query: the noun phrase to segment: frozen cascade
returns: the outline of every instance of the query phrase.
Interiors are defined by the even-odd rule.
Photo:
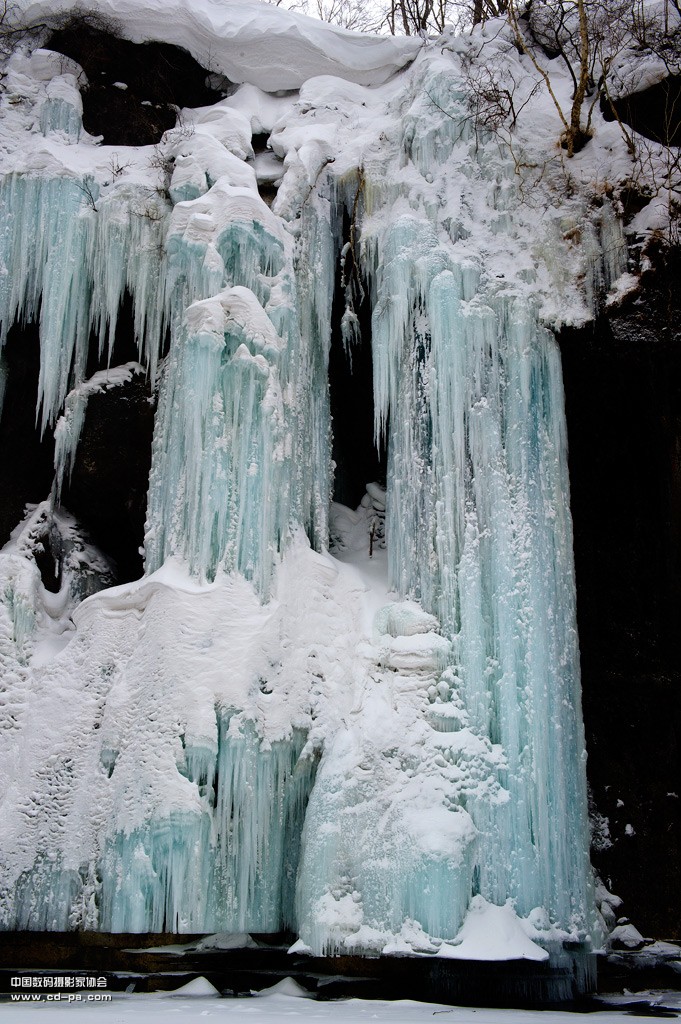
[[[559,249],[566,230],[556,215],[530,244],[522,233],[522,202],[507,153],[471,126],[453,57],[421,60],[382,93],[328,77],[311,80],[287,106],[270,139],[284,176],[272,209],[260,198],[252,162],[249,121],[238,108],[239,92],[211,108],[183,113],[185,129],[167,133],[155,157],[167,178],[161,189],[137,170],[108,182],[100,166],[89,177],[14,169],[0,179],[0,313],[4,338],[15,320],[40,319],[40,406],[44,430],[55,424],[58,486],[72,465],[88,394],[107,379],[84,380],[90,346],[110,360],[121,301],[130,293],[140,362],[107,372],[147,372],[159,386],[145,543],[146,573],[142,580],[57,606],[40,581],[35,549],[12,542],[1,554],[0,652],[8,727],[0,730],[4,782],[0,917],[3,928],[93,928],[120,931],[296,930],[304,946],[317,953],[415,952],[452,955],[472,898],[502,907],[510,899],[526,933],[558,962],[566,939],[588,950],[593,926],[561,366],[542,302],[546,266],[564,291],[573,286]],[[371,581],[358,562],[326,554],[331,486],[328,369],[334,284],[340,253],[370,297],[376,433],[388,442],[384,545],[375,546]],[[617,222],[605,204],[581,256],[587,302],[622,269]],[[65,112],[71,81],[42,88],[42,130],[60,152],[87,146]],[[505,279],[492,255],[500,237],[514,253],[519,273]],[[336,521],[366,526],[368,516],[336,508]],[[46,656],[45,637],[65,637],[56,656]],[[386,130],[376,143],[377,109]],[[346,124],[337,95],[353,113]]]
[[[314,777],[314,762],[298,758],[305,741],[299,734],[264,751],[250,723],[230,733],[230,714],[220,715],[217,751],[185,748],[185,774],[198,788],[205,803],[202,815],[165,819],[113,839],[103,855],[99,928],[112,931],[233,931],[277,932],[294,924],[294,888],[305,807]]]
[[[452,644],[449,672],[454,728],[464,713],[469,735],[488,737],[504,754],[489,776],[498,779],[503,792],[464,800],[449,791],[449,827],[467,809],[475,826],[471,836],[463,826],[448,847],[449,864],[442,875],[442,851],[429,869],[422,852],[412,878],[402,849],[391,850],[388,830],[381,832],[381,883],[369,877],[371,838],[365,834],[346,845],[364,851],[361,868],[343,844],[347,882],[338,874],[332,906],[350,935],[344,945],[381,943],[381,927],[393,934],[399,929],[389,912],[396,907],[398,920],[414,918],[431,934],[456,935],[473,892],[498,905],[511,896],[521,917],[542,906],[553,924],[584,940],[592,929],[592,898],[586,823],[586,804],[565,428],[560,357],[552,334],[540,325],[536,301],[499,285],[469,253],[457,258],[456,246],[443,243],[426,185],[420,204],[411,185],[408,210],[388,218],[381,212],[384,202],[399,210],[399,192],[378,162],[335,186],[351,217],[364,207],[360,254],[373,299],[372,338],[377,436],[388,430],[387,542],[391,579],[399,594],[410,597],[435,614]],[[499,175],[508,208],[516,202],[509,165],[484,165],[460,95],[452,92],[451,79],[430,74],[405,118],[401,145],[427,179],[462,146],[464,175],[499,194]],[[328,878],[330,861],[343,859],[320,850],[321,863],[311,860],[317,839],[307,835],[300,889],[304,897],[314,885],[315,873]],[[337,924],[328,928],[302,920],[301,932],[313,949],[342,947]],[[323,759],[305,827],[311,831],[319,800],[328,801],[323,816],[339,822],[338,796],[324,795],[326,774]],[[390,897],[377,908],[374,899],[377,884],[391,885]],[[442,116],[423,117],[423,95],[432,98]],[[369,798],[350,795],[354,822]],[[447,897],[430,910],[422,902],[433,891]],[[485,855],[500,841],[508,856]],[[385,872],[396,859],[401,863],[398,873]],[[366,779],[374,779],[381,771],[372,764]],[[581,842],[566,843],[565,835],[582,836]]]
[[[77,85],[77,78],[72,74],[57,75],[49,81],[46,87],[47,98],[43,104],[40,113],[40,126],[43,134],[47,136],[53,132],[63,133],[70,142],[78,142],[82,132],[82,101]]]
[[[127,288],[133,298],[136,337],[141,359],[154,377],[164,332],[164,307],[161,268],[163,246],[162,221],[138,214],[139,192],[118,193],[99,202],[99,185],[92,179],[81,182],[68,177],[56,178],[11,173],[0,182],[0,201],[5,225],[0,240],[0,265],[5,269],[0,279],[0,316],[2,344],[13,322],[40,319],[40,354],[39,402],[43,429],[54,423],[69,391],[84,380],[91,333],[95,331],[100,352],[112,349],[119,308]]]
[[[300,757],[306,739],[302,729],[264,744],[251,719],[227,706],[234,700],[253,708],[247,697],[253,672],[262,677],[269,659],[240,666],[268,619],[245,581],[204,589],[190,589],[184,604],[173,587],[151,578],[130,595],[125,587],[108,589],[75,610],[78,632],[57,660],[33,675],[37,691],[29,695],[25,672],[14,727],[28,744],[41,740],[50,749],[27,768],[30,802],[3,809],[7,832],[2,850],[12,849],[18,873],[10,890],[0,893],[4,927],[63,930],[78,927],[117,931],[278,930],[294,924],[295,879],[305,807],[314,778],[316,759],[312,750]],[[40,612],[14,643],[21,654],[44,627],[42,601],[33,599]],[[29,549],[20,537],[2,569],[32,565],[18,553]],[[186,656],[175,656],[168,639],[180,629],[188,640]],[[48,709],[51,718],[44,724],[26,713],[32,699]],[[16,764],[15,737],[2,733],[3,757]],[[219,647],[211,643],[218,622],[231,622]],[[234,620],[250,605],[252,620],[249,631]],[[59,704],[66,701],[71,713],[67,728],[59,719]],[[234,662],[226,678],[223,667],[228,649]],[[224,679],[220,704],[216,704],[216,680]],[[28,584],[41,591],[36,567]],[[27,809],[47,807],[25,820]],[[67,600],[70,577],[65,576],[63,600]],[[22,536],[32,536],[37,528],[30,523]],[[15,655],[15,676],[22,667]],[[138,707],[148,709],[140,722]]]
[[[323,286],[313,282],[313,270],[295,276],[291,241],[259,196],[217,183],[205,201],[217,214],[207,225],[223,275],[220,283],[232,285],[214,297],[192,303],[172,339],[161,391],[150,486],[146,551],[150,569],[158,568],[169,555],[182,555],[196,574],[211,579],[218,568],[242,570],[266,595],[281,541],[298,523],[303,525],[316,545],[325,541],[328,531],[328,400],[326,382],[330,324],[330,283],[333,279],[333,240],[323,238],[316,249],[321,265]],[[196,260],[205,265],[208,242],[186,239],[194,221],[211,214],[193,213],[181,241],[171,233],[170,272],[189,283]],[[206,208],[201,198],[181,206]]]
[[[298,759],[304,740],[299,736],[263,751],[250,723],[241,734],[229,735],[229,715],[220,716],[218,751],[186,749],[183,774],[200,789],[202,804],[199,812],[154,820],[129,833],[108,837],[96,872],[72,869],[61,863],[61,858],[40,854],[31,870],[18,878],[16,889],[17,916],[13,927],[67,931],[74,923],[111,932],[232,931],[276,932],[294,924],[293,900],[303,815],[314,776],[314,763]],[[67,766],[53,762],[56,789]]]

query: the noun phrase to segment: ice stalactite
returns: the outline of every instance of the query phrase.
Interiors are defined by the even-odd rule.
[[[6,270],[0,281],[0,316],[3,343],[13,322],[40,319],[40,359],[39,402],[43,429],[53,424],[70,390],[84,380],[92,331],[96,335],[100,352],[112,350],[119,307],[127,290],[133,297],[135,332],[141,360],[154,376],[164,333],[164,292],[161,271],[163,245],[162,222],[137,210],[140,194],[133,190],[99,202],[99,186],[93,179],[53,178],[12,173],[0,182],[0,198],[6,226],[0,242],[0,263]]]
[[[186,204],[190,216],[181,239],[171,235],[169,270],[191,290],[192,267],[207,263],[209,244],[219,287],[229,286],[214,297],[191,303],[174,335],[164,373],[156,431],[150,489],[147,543],[147,563],[153,571],[170,555],[182,555],[198,575],[211,579],[219,568],[242,571],[267,593],[276,556],[286,536],[301,523],[319,543],[327,536],[328,480],[328,401],[325,382],[329,327],[329,285],[324,282],[301,304],[298,291],[309,286],[294,276],[290,239],[259,197],[244,189],[215,186],[209,198]],[[208,243],[195,235],[203,229],[208,235]]]
[[[299,735],[263,750],[251,723],[238,724],[232,714],[219,714],[217,749],[185,747],[181,772],[200,792],[201,811],[192,815],[172,815],[111,838],[101,862],[102,890],[97,896],[99,928],[115,932],[218,931],[275,933],[294,924],[293,897],[305,808],[314,777],[313,761],[299,759],[305,739]]]
[[[82,101],[75,76],[71,74],[57,75],[46,86],[47,97],[40,110],[40,126],[43,134],[47,136],[54,132],[62,133],[72,142],[78,142],[83,130],[82,123]]]

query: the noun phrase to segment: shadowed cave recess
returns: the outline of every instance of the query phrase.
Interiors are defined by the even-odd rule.
[[[176,46],[160,43],[135,44],[121,37],[116,23],[93,14],[81,13],[68,18],[47,36],[46,47],[77,61],[88,81],[81,91],[83,102],[83,128],[94,136],[100,137],[105,145],[129,146],[152,145],[159,142],[163,132],[175,126],[179,110],[184,107],[196,107],[213,103],[222,96],[229,83],[220,75],[211,75],[186,51]]]
[[[365,282],[361,289],[361,298],[357,311],[357,330],[353,338],[344,340],[341,320],[345,312],[345,292],[340,266],[337,273],[332,318],[331,346],[329,357],[329,389],[332,438],[332,457],[334,465],[333,500],[352,509],[356,509],[366,492],[366,484],[376,481],[385,488],[387,468],[387,455],[385,442],[376,447],[371,338],[371,309]]]
[[[112,565],[115,583],[123,583],[139,578],[143,570],[142,552],[155,400],[144,374],[135,374],[129,381],[90,395],[74,465],[64,484],[59,506],[74,516],[86,536]],[[0,487],[3,497],[0,513],[0,544],[4,544],[20,521],[26,506],[40,503],[49,497],[55,476],[53,431],[49,426],[41,436],[37,398],[39,341],[36,323],[11,328],[5,350],[5,395],[0,430]],[[138,357],[132,327],[130,305],[127,300],[120,312],[110,366],[136,361]],[[97,342],[90,345],[87,378],[107,368],[106,360],[96,358]],[[48,560],[40,566],[46,588],[54,591],[57,580],[49,578]]]

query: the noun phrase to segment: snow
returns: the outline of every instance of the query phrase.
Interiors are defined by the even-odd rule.
[[[204,977],[198,977],[173,992],[173,996],[180,998],[191,997],[211,997],[218,994],[218,990]]]
[[[624,924],[618,924],[610,933],[607,941],[609,946],[616,944],[631,949],[639,949],[645,942],[644,938],[635,926],[629,922]]]
[[[268,988],[260,990],[257,994],[257,998],[262,998],[275,995],[286,996],[293,998],[311,998],[310,994],[301,986],[291,978],[284,978],[283,980]]]
[[[162,946],[130,950],[136,953],[158,953],[183,956],[188,952],[202,952],[222,950],[257,948],[257,944],[247,933],[217,933],[212,935],[207,935],[195,942],[166,944]]]
[[[632,39],[630,34],[620,28],[617,52],[612,59],[610,93],[615,99],[642,91],[681,71],[681,56],[674,45],[669,45],[662,28],[667,23],[670,37],[678,30],[678,12],[667,10],[663,0],[651,0],[646,4],[645,19],[638,32],[639,38]]]
[[[88,11],[102,16],[121,26],[125,37],[134,42],[157,40],[182,46],[211,71],[223,74],[236,83],[249,83],[269,92],[297,89],[307,80],[317,75],[334,74],[367,85],[383,82],[411,60],[422,46],[420,41],[357,34],[284,9],[256,3],[242,3],[237,0],[201,0],[188,6],[183,0],[145,0],[144,5],[135,0],[88,0]],[[17,10],[30,25],[43,23],[74,7],[70,0],[19,0]]]
[[[452,944],[443,944],[437,955],[453,959],[482,960],[526,959],[536,961],[548,960],[548,953],[528,937],[511,903],[501,907],[489,904],[482,896],[478,895],[471,901],[469,913],[458,935]]]
[[[614,281],[612,285],[606,301],[606,306],[613,306],[617,305],[628,295],[638,287],[639,281],[635,275],[628,273],[624,273]]]
[[[111,1001],[90,1005],[86,1002],[52,1003],[48,1011],[51,1020],[75,1020],[82,1024],[108,1023],[127,1024],[139,1020],[152,1024],[160,1024],[170,1019],[201,1021],[211,1017],[226,1021],[284,1024],[294,1018],[301,1021],[328,1021],[332,1024],[347,1022],[377,1021],[387,1024],[417,1024],[437,1018],[455,1024],[573,1024],[574,1012],[547,1010],[469,1008],[405,1000],[392,1001],[351,999],[319,1002],[309,999],[290,978],[249,998],[223,999],[213,997],[212,986],[204,979],[198,979],[176,992],[151,995],[114,995]],[[642,1001],[642,1012],[606,1005],[594,1015],[599,1024],[623,1024],[627,1021],[650,1020],[649,1002]],[[4,1003],[3,1019],[31,1024],[43,1022],[46,1007]],[[674,1006],[675,993],[642,993],[653,1005]],[[630,1004],[639,998],[628,995],[625,1000]]]

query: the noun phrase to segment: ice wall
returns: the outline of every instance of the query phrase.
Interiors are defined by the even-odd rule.
[[[390,806],[391,781],[381,781],[382,800],[362,791],[347,794],[348,753],[342,745],[322,761],[308,811],[301,878],[301,936],[313,949],[374,948],[414,919],[431,935],[457,935],[473,893],[498,906],[510,897],[523,919],[542,907],[545,923],[585,940],[593,926],[575,607],[567,455],[560,357],[553,335],[541,324],[539,297],[526,284],[536,279],[536,270],[524,267],[526,245],[513,224],[523,205],[510,159],[472,128],[465,97],[449,75],[433,68],[421,72],[410,108],[399,99],[400,119],[389,158],[367,160],[358,172],[335,177],[329,187],[355,228],[354,259],[371,294],[376,432],[388,445],[387,542],[390,580],[400,596],[413,599],[434,616],[452,649],[423,689],[431,704],[416,721],[429,723],[422,738],[415,723],[403,731],[413,739],[410,754],[432,743],[455,770],[444,782],[445,801],[423,813],[432,824],[431,848],[413,823],[403,822],[403,808]],[[410,762],[414,778],[396,773],[401,799],[418,784],[425,788],[410,806],[425,808],[441,781],[423,784],[438,759],[434,752]],[[380,732],[362,741],[368,780],[383,777],[395,748]],[[485,263],[484,249],[501,235],[504,247],[517,244],[520,281]],[[398,180],[387,162],[417,171]],[[597,246],[595,274],[609,274]],[[619,274],[622,256],[616,245],[611,279]],[[323,117],[330,103],[323,96],[314,113]],[[283,129],[280,142],[284,150],[293,129]],[[371,825],[377,818],[387,824],[377,834]],[[609,232],[609,210],[605,210],[602,231]],[[466,244],[471,224],[477,245]],[[391,838],[390,821],[402,838]],[[337,823],[324,831],[321,820]]]
[[[0,920],[5,928],[97,928],[117,931],[294,930],[315,954],[416,952],[455,957],[468,911],[504,905],[535,952],[559,962],[563,941],[589,949],[593,922],[561,369],[549,315],[556,292],[583,311],[606,279],[620,272],[617,225],[604,205],[577,253],[566,243],[577,208],[532,215],[507,146],[473,127],[457,56],[430,53],[394,83],[372,90],[333,78],[310,79],[295,101],[247,87],[213,107],[188,113],[154,153],[134,153],[125,172],[77,130],[78,104],[64,111],[72,84],[39,88],[39,129],[51,147],[47,167],[12,168],[0,179],[0,313],[5,334],[16,318],[41,319],[40,417],[45,430],[58,420],[55,500],[75,453],[87,396],[101,378],[85,379],[88,356],[112,353],[118,311],[126,291],[132,298],[140,363],[113,372],[147,372],[159,385],[142,581],[94,594],[77,608],[73,590],[59,604],[44,591],[31,545],[0,552],[3,678],[7,709]],[[328,364],[335,277],[343,264],[348,324],[361,289],[370,293],[376,434],[387,444],[386,544],[371,565],[326,554],[331,479]],[[269,136],[283,175],[272,210],[260,197],[250,136],[254,125]],[[345,522],[362,531],[362,516],[345,509]],[[91,170],[78,177],[73,166],[87,156]]]
[[[171,234],[169,268],[175,279],[189,281],[196,262],[205,266],[209,244],[218,285],[230,285],[212,297],[191,303],[174,331],[163,380],[155,437],[148,512],[147,561],[153,571],[170,555],[181,555],[199,576],[212,579],[217,569],[240,570],[266,595],[282,540],[297,525],[304,525],[314,545],[326,542],[329,499],[328,408],[326,365],[328,359],[333,252],[328,238],[317,245],[313,237],[319,281],[313,286],[309,272],[295,275],[291,239],[254,191],[216,184],[205,199],[187,203],[188,220],[183,235]]]

